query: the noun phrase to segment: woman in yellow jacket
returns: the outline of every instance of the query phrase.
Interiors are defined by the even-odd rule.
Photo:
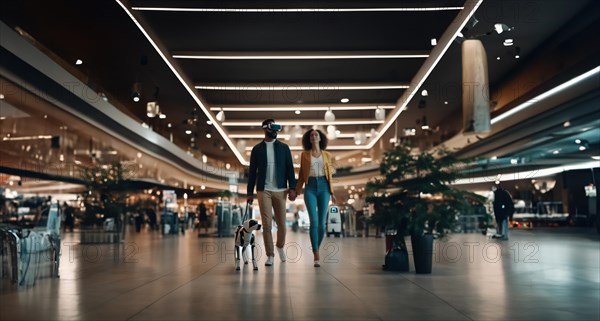
[[[332,171],[333,171],[332,161],[330,153],[325,150],[327,146],[327,138],[324,133],[319,130],[310,129],[303,135],[302,142],[304,150],[301,154],[301,165],[298,180],[296,186],[296,195],[300,194],[304,185],[304,200],[309,215],[310,225],[309,233],[314,257],[314,267],[320,267],[319,248],[324,238],[326,227],[327,212],[330,198],[334,204],[336,201],[333,191]]]

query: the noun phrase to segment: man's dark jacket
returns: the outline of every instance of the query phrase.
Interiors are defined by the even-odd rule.
[[[495,217],[498,222],[505,220],[507,218],[512,216],[514,212],[514,206],[513,201],[509,193],[505,190],[499,187],[494,193],[494,200],[493,205]]]
[[[276,178],[276,183],[278,188],[286,188],[295,189],[296,183],[294,168],[290,150],[288,145],[275,140],[274,143],[274,159],[276,168],[275,172]],[[267,157],[266,143],[263,140],[262,142],[254,146],[251,153],[247,187],[247,195],[249,196],[253,195],[255,186],[257,191],[264,191],[266,177]]]

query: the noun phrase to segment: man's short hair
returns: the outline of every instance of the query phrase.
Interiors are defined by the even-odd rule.
[[[266,119],[262,122],[262,126],[264,126],[270,123],[274,123],[276,121],[273,119]]]

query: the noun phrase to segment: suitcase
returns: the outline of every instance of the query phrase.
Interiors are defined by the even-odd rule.
[[[341,214],[339,209],[336,205],[332,205],[328,208],[327,231],[327,236],[333,235],[339,238],[342,233],[342,223]]]

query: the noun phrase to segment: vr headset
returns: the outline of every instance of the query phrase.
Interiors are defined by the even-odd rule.
[[[263,129],[267,129],[271,131],[280,131],[282,130],[282,126],[279,124],[273,123],[269,123],[267,124],[262,126]]]

